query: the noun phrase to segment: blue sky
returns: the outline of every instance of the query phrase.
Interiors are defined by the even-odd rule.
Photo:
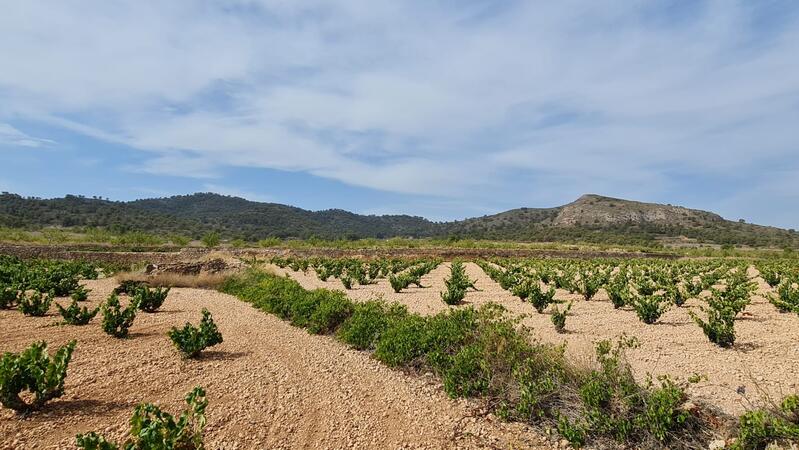
[[[4,1],[0,24],[0,190],[45,197],[79,194],[129,199],[210,191],[314,209],[341,208],[363,213],[408,213],[440,220],[487,214],[521,206],[542,207],[564,204],[586,192],[718,211],[727,218],[799,229],[799,3],[792,1],[433,1],[121,0],[109,1]]]

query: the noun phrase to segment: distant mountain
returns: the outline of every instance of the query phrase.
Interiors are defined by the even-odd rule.
[[[118,232],[137,231],[164,234],[179,234],[196,237],[215,229],[226,237],[256,240],[268,237],[338,239],[404,237],[448,237],[535,241],[634,243],[646,244],[661,238],[685,238],[707,243],[784,247],[799,247],[799,235],[796,231],[729,221],[714,213],[675,206],[632,201],[588,194],[571,203],[553,208],[520,208],[492,215],[451,222],[433,222],[421,217],[404,215],[361,215],[341,210],[310,211],[282,204],[254,202],[240,198],[209,193],[122,202],[72,196],[55,199],[26,198],[4,192],[0,197],[0,226],[32,229],[50,226],[71,227],[99,227]]]

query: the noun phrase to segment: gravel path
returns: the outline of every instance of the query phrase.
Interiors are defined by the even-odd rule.
[[[139,313],[128,340],[118,340],[101,333],[99,316],[86,327],[54,326],[60,318],[54,305],[48,317],[38,318],[26,317],[16,310],[0,312],[0,352],[22,350],[35,340],[45,339],[53,349],[73,338],[79,341],[68,371],[65,396],[48,403],[43,410],[23,418],[6,409],[0,409],[0,449],[73,448],[75,434],[96,430],[121,441],[133,408],[138,402],[157,402],[174,414],[184,408],[183,395],[197,385],[205,386],[210,400],[206,441],[208,449],[331,448],[551,448],[549,441],[520,424],[504,424],[491,416],[473,417],[477,404],[448,399],[438,383],[429,376],[412,376],[386,368],[363,352],[354,351],[328,337],[310,335],[223,293],[193,289],[172,289],[160,313],[151,314]],[[182,360],[165,335],[169,328],[190,321],[197,324],[202,307],[209,308],[224,337],[224,343],[206,351],[200,360]],[[86,282],[91,291],[89,304],[96,304],[105,299],[115,285],[113,279]]]
[[[640,343],[639,348],[628,351],[628,358],[639,380],[645,382],[647,375],[667,375],[685,380],[695,373],[708,378],[688,388],[691,394],[732,414],[739,414],[763,400],[762,391],[777,401],[799,389],[799,315],[779,313],[765,298],[765,293],[773,291],[762,279],[757,278],[759,288],[750,305],[736,322],[736,345],[730,349],[722,349],[710,343],[688,314],[689,309],[697,311],[701,301],[692,299],[681,308],[674,307],[665,313],[655,325],[641,323],[632,309],[614,310],[605,291],[601,290],[591,301],[584,301],[581,296],[564,290],[557,290],[556,299],[574,302],[566,324],[567,334],[555,333],[549,314],[540,314],[528,303],[522,302],[491,280],[475,263],[466,263],[467,274],[476,281],[477,292],[468,291],[464,304],[478,306],[490,301],[502,304],[512,313],[528,315],[523,323],[531,327],[535,336],[542,341],[556,344],[567,343],[567,354],[576,360],[589,362],[593,357],[595,342],[604,339],[614,339],[623,334],[636,337]],[[381,280],[375,285],[357,286],[346,293],[355,300],[362,300],[381,297],[388,301],[397,301],[408,306],[409,310],[423,314],[432,314],[448,309],[438,294],[445,289],[443,280],[450,275],[449,263],[444,263],[422,278],[424,288],[411,288],[398,294],[393,292],[387,280]],[[308,289],[320,287],[344,290],[339,280],[331,279],[321,282],[310,269],[307,274],[271,267],[277,273],[290,275]],[[750,276],[758,274],[750,267]]]

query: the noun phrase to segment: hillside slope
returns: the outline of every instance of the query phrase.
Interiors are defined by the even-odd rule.
[[[0,197],[0,226],[31,229],[51,226],[68,227],[99,227],[118,232],[137,231],[166,234],[180,234],[196,237],[215,229],[228,238],[241,238],[252,241],[268,237],[335,239],[405,237],[449,237],[535,241],[634,243],[647,244],[663,237],[684,237],[707,243],[784,247],[799,247],[799,235],[796,231],[729,221],[714,213],[675,206],[639,202],[587,194],[566,205],[550,208],[520,208],[496,214],[459,221],[436,223],[420,217],[405,215],[361,215],[338,209],[311,211],[281,204],[254,202],[240,198],[208,193],[120,202],[71,196],[57,199],[24,198],[15,194],[3,193]]]

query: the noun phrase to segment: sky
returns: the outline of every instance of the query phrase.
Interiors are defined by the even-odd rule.
[[[648,1],[318,0],[58,0],[0,0],[0,191],[32,196],[97,195],[117,200],[211,192],[314,209],[340,208],[367,214],[402,213],[446,220],[490,214],[513,208],[558,206],[589,193],[711,210],[731,219],[799,229],[799,1]]]

